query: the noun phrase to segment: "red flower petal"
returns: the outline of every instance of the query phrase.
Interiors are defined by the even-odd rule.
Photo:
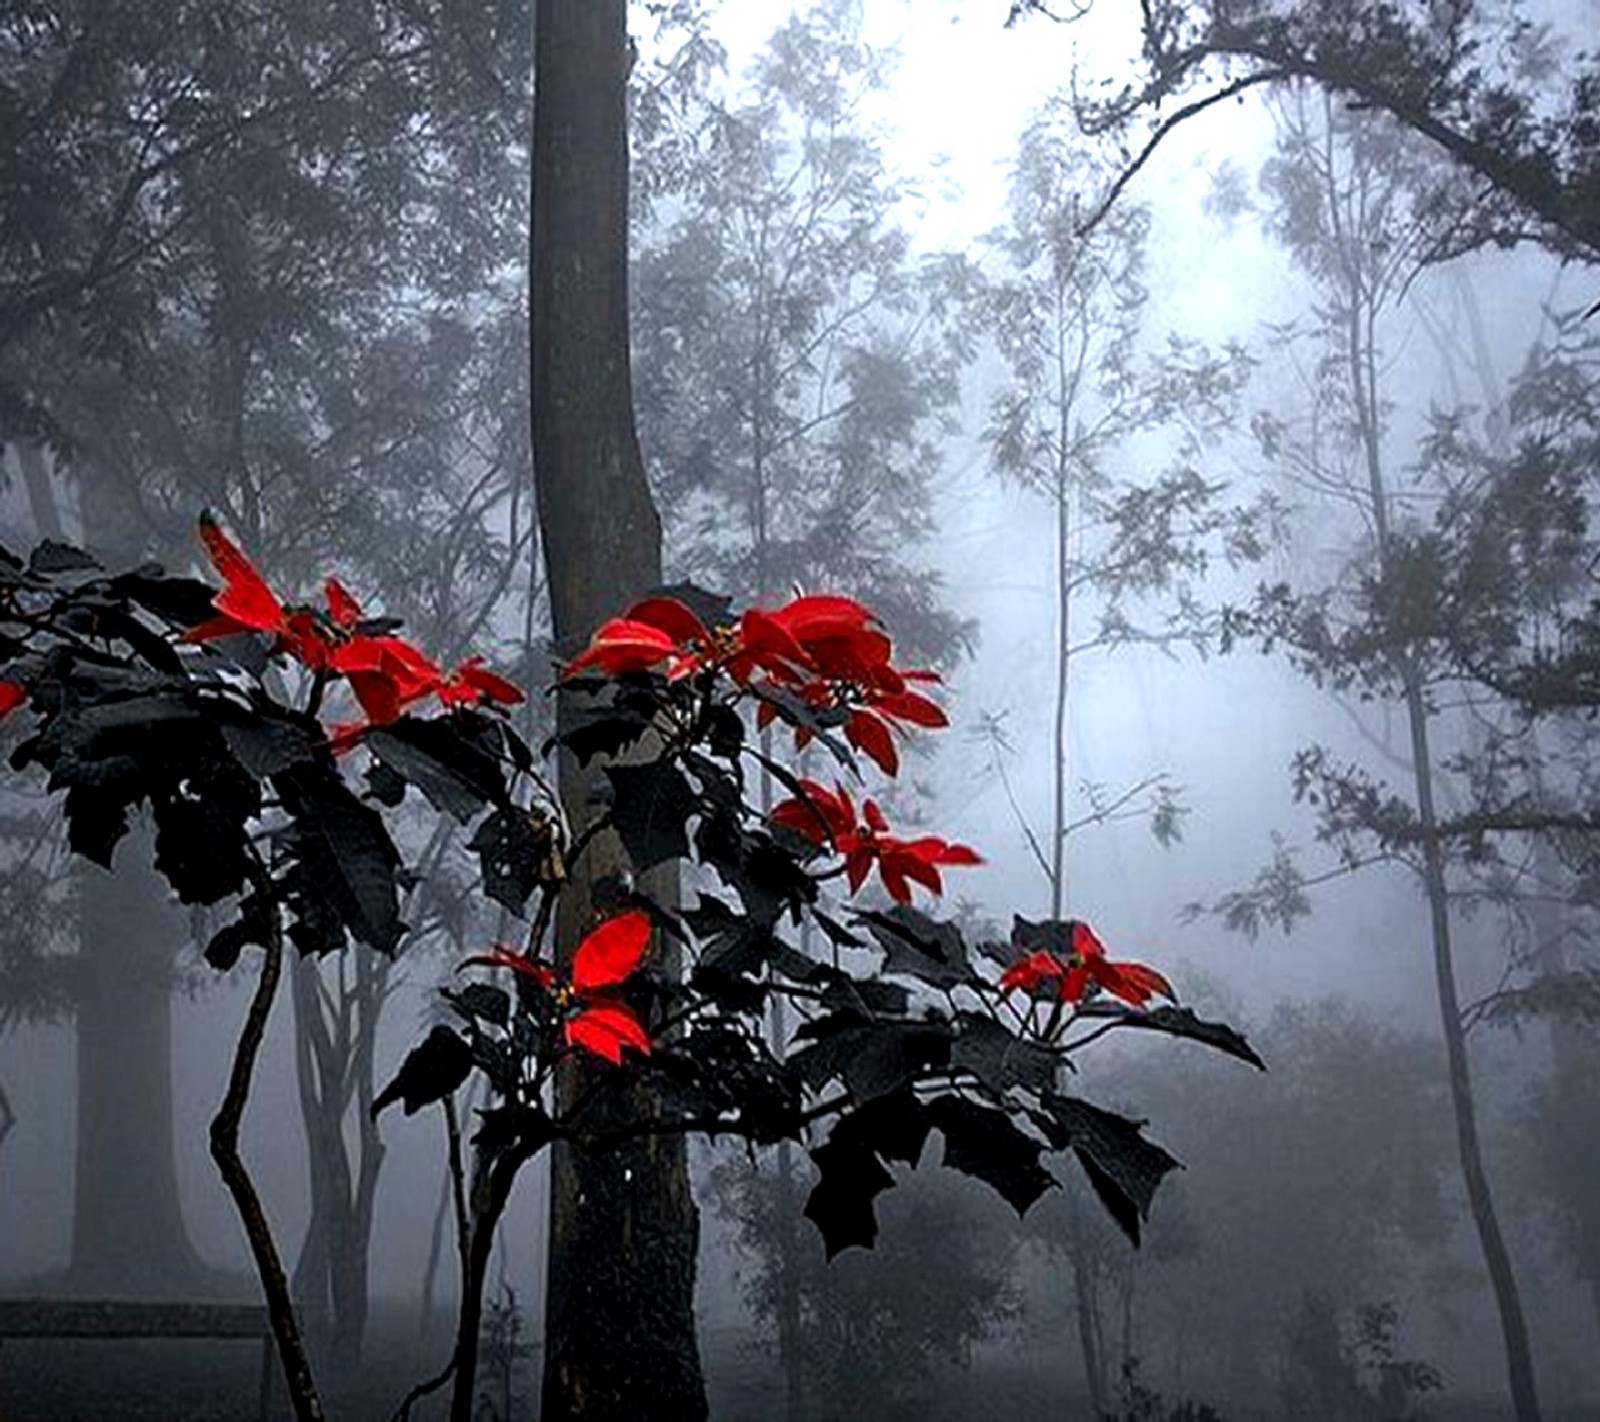
[[[352,629],[360,622],[362,615],[360,605],[336,578],[327,578],[324,584],[324,591],[330,618],[339,627],[348,630]]]
[[[7,715],[17,707],[25,703],[28,695],[27,688],[20,683],[9,681],[0,681],[0,717]]]
[[[198,523],[199,538],[210,562],[224,582],[223,588],[213,599],[213,607],[251,630],[284,632],[288,630],[284,609],[265,581],[246,556],[227,536],[213,515],[203,512]]]
[[[1075,1003],[1081,1001],[1087,991],[1090,981],[1090,971],[1083,965],[1074,965],[1068,967],[1061,977],[1059,996],[1061,1000]]]
[[[824,594],[797,597],[774,612],[771,616],[798,640],[826,637],[848,637],[873,625],[877,619],[864,605],[846,596]]]
[[[928,728],[940,728],[948,725],[948,718],[943,709],[936,703],[918,693],[906,690],[874,698],[872,704],[874,709],[882,714]]]
[[[631,1010],[620,1004],[592,1004],[566,1023],[565,1034],[569,1044],[582,1047],[620,1066],[622,1048],[626,1046],[648,1055],[651,1049],[648,1033]]]
[[[522,690],[513,683],[483,665],[482,656],[472,656],[463,661],[442,683],[439,689],[440,700],[447,706],[459,704],[474,704],[484,699],[507,705],[519,704],[526,699]]]
[[[884,723],[869,713],[856,709],[845,724],[845,735],[850,744],[874,761],[886,775],[893,776],[897,774],[899,766],[898,754],[888,730]]]
[[[1035,992],[1046,981],[1061,977],[1066,972],[1065,965],[1054,955],[1044,950],[1035,950],[1004,970],[999,981],[1002,991],[1008,991],[1019,988],[1030,993]]]
[[[685,604],[672,596],[659,595],[640,600],[629,607],[623,616],[626,620],[650,625],[671,637],[677,645],[708,642],[711,635],[697,615]]]
[[[676,640],[655,626],[625,618],[607,621],[594,634],[588,647],[568,664],[562,674],[569,677],[591,668],[612,676],[647,670],[672,656],[678,649]]]
[[[809,655],[787,628],[774,617],[757,608],[749,608],[741,617],[737,652],[730,662],[730,669],[737,675],[746,675],[753,666],[780,676],[792,676],[793,669],[808,669],[811,665]]]
[[[1170,998],[1174,996],[1170,983],[1161,973],[1140,963],[1113,963],[1095,959],[1089,966],[1089,973],[1103,988],[1135,1007],[1143,1007],[1155,994]]]
[[[1105,946],[1089,925],[1081,920],[1073,920],[1071,932],[1071,944],[1073,952],[1083,959],[1103,959],[1106,953]]]
[[[546,990],[554,983],[554,974],[548,965],[530,959],[518,952],[504,948],[497,948],[490,953],[475,955],[464,960],[460,967],[478,966],[503,967],[534,981]]]
[[[649,916],[641,910],[634,910],[606,920],[584,938],[574,954],[572,965],[572,984],[577,991],[583,992],[620,983],[634,971],[650,937],[651,923]]]

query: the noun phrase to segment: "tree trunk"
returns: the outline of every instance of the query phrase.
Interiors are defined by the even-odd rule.
[[[175,949],[186,938],[185,925],[151,870],[152,836],[137,825],[118,850],[116,874],[85,865],[79,879],[81,938],[77,1005],[78,1121],[71,1265],[75,1287],[146,1297],[193,1291],[203,1268],[185,1229],[176,1180],[171,1077],[171,972]]]
[[[1501,1323],[1509,1387],[1516,1422],[1538,1422],[1540,1414],[1531,1346],[1512,1261],[1500,1226],[1482,1156],[1475,1100],[1456,978],[1446,874],[1435,804],[1429,726],[1430,713],[1424,694],[1423,674],[1412,651],[1399,654],[1398,665],[1408,725],[1423,856],[1421,876],[1428,910],[1435,980],[1462,1179]],[[1377,313],[1361,305],[1361,283],[1353,278],[1347,282],[1346,358],[1365,467],[1379,569],[1383,570],[1390,556],[1391,542],[1388,489],[1383,465],[1376,343],[1372,328]]]
[[[533,444],[541,528],[557,647],[572,649],[607,615],[660,580],[660,526],[644,475],[633,419],[627,309],[628,167],[625,96],[629,59],[625,0],[538,0],[530,269]],[[595,1154],[562,1143],[553,1151],[543,1410],[547,1418],[694,1419],[708,1415],[694,1329],[693,1297],[698,1231],[682,1139],[655,1139]],[[592,819],[591,780],[566,756],[559,766],[563,804],[575,830]],[[583,881],[564,896],[557,926],[559,951],[569,955],[592,918]],[[579,865],[587,878],[617,864],[615,847],[597,844]],[[562,1105],[570,1106],[593,1067],[575,1064],[558,1085]],[[627,1109],[650,1112],[653,1103],[635,1094]]]
[[[71,1269],[78,1287],[144,1296],[192,1293],[202,1284],[203,1267],[184,1226],[177,1184],[171,1070],[171,994],[174,957],[189,935],[186,922],[153,868],[153,836],[138,823],[116,851],[114,874],[88,864],[79,869],[80,950],[77,1006],[77,1141]],[[138,519],[112,477],[79,470],[85,543],[114,568],[147,554]],[[42,533],[60,535],[59,505],[40,520]],[[29,479],[36,515],[48,501]]]

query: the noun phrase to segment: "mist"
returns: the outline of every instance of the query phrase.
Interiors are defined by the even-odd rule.
[[[844,903],[947,920],[1017,1040],[1060,1052],[1056,1085],[1128,1120],[1173,1160],[1131,1184],[1023,1123],[1038,1194],[936,1132],[905,1158],[879,1143],[865,1239],[829,1233],[823,1121],[765,1133],[728,1114],[681,1149],[693,1207],[619,1254],[689,1238],[687,1362],[706,1408],[650,1413],[735,1419],[1573,1419],[1600,1416],[1600,957],[1596,957],[1596,460],[1600,447],[1600,234],[1592,5],[850,0],[768,6],[684,0],[628,7],[627,408],[659,534],[659,582],[698,614],[838,594],[871,610],[906,677],[862,726],[785,684],[742,727],[749,823],[784,825],[784,798],[849,794],[848,828],[777,833],[833,919],[783,919],[782,949],[860,978],[877,947]],[[552,686],[643,589],[619,560],[566,578],[550,511],[570,477],[547,456],[530,327],[535,5],[158,6],[129,2],[0,12],[0,519],[1,705],[0,868],[0,1415],[18,1419],[291,1417],[254,1247],[214,1156],[214,1124],[262,971],[246,896],[180,894],[167,806],[135,795],[104,869],[26,718],[50,714],[40,588],[144,565],[241,588],[209,529],[223,526],[282,599],[262,621],[169,636],[174,667],[219,654],[316,725],[332,661],[283,664],[293,613],[313,606],[331,646],[401,634],[430,650],[441,715],[574,759]],[[330,1418],[389,1418],[432,1376],[411,1417],[644,1416],[558,1386],[569,1299],[611,1268],[573,1257],[565,1139],[540,1138],[497,1213],[487,1210],[494,1113],[563,1099],[506,1093],[485,1067],[398,1090],[429,1031],[478,1037],[497,1009],[460,995],[547,927],[564,945],[538,984],[573,1026],[622,1002],[647,1051],[681,1031],[673,999],[571,968],[576,918],[527,896],[572,820],[554,793],[519,804],[521,904],[499,886],[473,795],[408,768],[373,706],[357,667],[325,758],[389,827],[397,929],[388,951],[318,933],[303,880],[239,1138]],[[699,982],[712,900],[733,882],[704,848],[706,813],[673,889],[623,867],[594,906],[659,909],[668,981]],[[489,1229],[473,1390],[450,1406],[469,1228]],[[799,1060],[826,992],[755,1007],[773,1061]],[[653,661],[596,663],[672,692],[701,672],[682,637]],[[936,848],[899,884],[857,808]],[[1040,987],[1036,925],[1090,929]],[[956,988],[920,980],[917,1021],[960,1020]],[[264,854],[288,843],[278,794],[254,819]],[[1152,1004],[1186,1026],[1110,1032]],[[619,501],[588,520],[608,537],[639,522]],[[462,677],[479,666],[529,692],[524,702]]]

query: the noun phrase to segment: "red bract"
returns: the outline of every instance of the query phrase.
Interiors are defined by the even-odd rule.
[[[910,841],[889,833],[890,825],[877,803],[869,798],[863,802],[861,822],[857,821],[854,803],[843,786],[830,791],[815,782],[804,780],[797,782],[804,793],[779,803],[770,813],[770,821],[795,831],[819,846],[831,845],[843,859],[846,879],[852,892],[858,891],[876,864],[882,886],[895,901],[909,903],[914,882],[937,894],[942,893],[941,867],[978,865],[983,860],[972,848],[929,835]]]
[[[595,632],[587,648],[566,665],[562,676],[570,677],[591,670],[614,676],[649,670],[672,658],[678,652],[678,641],[669,634],[649,623],[624,617],[607,621]]]
[[[1070,950],[1064,954],[1041,949],[1029,952],[1002,973],[999,984],[1002,991],[1021,990],[1035,996],[1055,983],[1054,995],[1062,1002],[1080,1003],[1092,987],[1099,987],[1135,1007],[1143,1007],[1156,995],[1173,998],[1172,987],[1161,973],[1143,964],[1113,962],[1106,957],[1103,943],[1086,923],[1073,920],[1070,929]]]
[[[469,958],[464,965],[502,966],[532,980],[544,991],[552,993],[561,1007],[576,1004],[579,1010],[565,1021],[564,1036],[570,1045],[583,1048],[619,1065],[624,1045],[646,1055],[652,1050],[648,1033],[631,1008],[604,990],[619,986],[637,967],[651,936],[651,921],[645,912],[636,910],[605,920],[582,940],[574,954],[569,983],[560,983],[551,967],[504,948]]]
[[[622,617],[605,622],[593,635],[587,648],[567,665],[562,674],[569,677],[590,670],[613,676],[652,670],[665,662],[670,678],[686,676],[706,664],[715,640],[698,616],[685,604],[670,596],[658,595],[640,600],[628,608]]]
[[[0,717],[7,715],[13,710],[26,702],[28,695],[27,688],[19,683],[8,681],[0,681]]]
[[[407,706],[442,688],[443,679],[439,668],[416,647],[393,635],[373,636],[358,634],[335,646],[328,657],[328,665],[343,675],[371,725],[387,724],[397,719]]]
[[[447,708],[463,705],[475,705],[487,700],[506,705],[521,704],[526,698],[520,688],[485,666],[481,656],[471,656],[443,678],[438,688],[439,701]]]
[[[212,600],[219,615],[191,629],[185,639],[196,642],[250,631],[271,632],[286,638],[291,634],[288,612],[249,559],[226,535],[214,516],[206,511],[198,519],[198,536],[209,561],[223,581],[223,587]]]

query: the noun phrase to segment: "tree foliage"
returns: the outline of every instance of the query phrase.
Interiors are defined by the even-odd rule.
[[[1600,260],[1600,74],[1594,55],[1583,47],[1564,52],[1563,36],[1525,4],[1493,5],[1474,0],[1425,3],[1421,0],[1306,0],[1286,5],[1267,0],[1147,0],[1141,6],[1139,76],[1134,82],[1105,81],[1085,96],[1078,113],[1087,131],[1130,137],[1148,119],[1150,135],[1127,160],[1112,199],[1176,125],[1251,88],[1310,80],[1358,110],[1380,110],[1445,153],[1452,163],[1428,189],[1425,205],[1435,255],[1445,255],[1489,242],[1539,241],[1564,256]],[[1010,19],[1032,12],[1074,18],[1046,0],[1015,0]]]

